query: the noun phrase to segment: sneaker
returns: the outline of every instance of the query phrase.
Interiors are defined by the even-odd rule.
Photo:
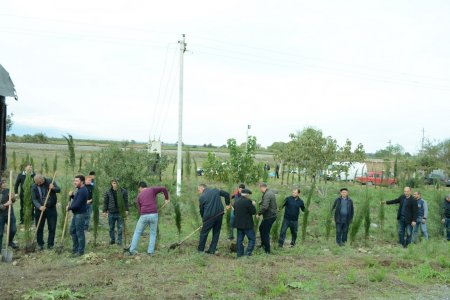
[[[13,249],[17,249],[20,247],[16,246],[18,245],[13,242],[12,242],[8,245]]]

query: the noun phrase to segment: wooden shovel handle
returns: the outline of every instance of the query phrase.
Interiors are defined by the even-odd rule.
[[[11,203],[8,208],[8,215],[6,240],[6,248],[7,248],[9,244],[10,230],[11,217],[12,203]],[[13,172],[11,169],[10,174],[10,181],[9,198],[9,202],[12,202],[12,184],[13,176]]]

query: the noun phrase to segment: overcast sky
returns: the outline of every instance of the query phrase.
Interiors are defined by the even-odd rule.
[[[184,57],[184,112],[183,141],[187,144],[208,144],[223,145],[231,136],[241,142],[245,140],[247,124],[251,124],[250,132],[265,147],[276,141],[289,141],[289,133],[312,126],[337,139],[340,145],[349,137],[355,145],[361,141],[369,153],[386,147],[389,141],[400,144],[409,152],[415,153],[420,149],[423,127],[427,139],[438,141],[449,138],[450,76],[450,2],[445,0],[319,1],[115,1],[108,0],[50,1],[2,0],[0,4],[0,62],[9,72],[16,86],[20,101],[7,100],[9,112],[14,113],[15,130],[26,129],[33,133],[41,131],[70,133],[75,137],[146,141],[150,137],[171,143],[177,140],[179,53],[177,41],[186,33],[187,50]]]

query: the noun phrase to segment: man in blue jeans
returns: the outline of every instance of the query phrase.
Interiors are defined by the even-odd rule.
[[[428,240],[428,235],[426,223],[428,215],[428,208],[427,203],[422,197],[420,191],[416,191],[413,195],[417,202],[418,208],[418,215],[416,225],[413,230],[412,242],[414,243],[418,240],[419,226],[421,229],[422,233],[426,240]]]
[[[446,198],[443,203],[442,212],[442,220],[441,220],[445,227],[447,234],[447,241],[450,241],[450,193]]]
[[[148,188],[146,182],[139,182],[139,193],[137,199],[137,206],[140,217],[136,225],[129,251],[129,255],[137,255],[137,248],[139,240],[145,228],[148,224],[150,228],[149,244],[147,250],[147,255],[153,256],[156,242],[158,219],[157,194],[164,193],[166,203],[170,202],[169,194],[165,187],[152,187]]]
[[[123,220],[120,214],[117,194],[121,192],[124,202],[125,213],[127,217],[129,211],[128,198],[128,192],[126,189],[122,188],[118,191],[118,183],[116,179],[111,180],[111,184],[110,188],[104,193],[103,215],[108,217],[109,229],[110,241],[110,245],[116,244],[116,239],[115,228],[117,223],[117,245],[122,245],[123,224]]]
[[[85,232],[84,228],[85,220],[85,215],[87,207],[87,201],[89,197],[89,193],[87,189],[84,184],[85,182],[85,177],[82,175],[77,175],[74,179],[74,187],[78,190],[75,194],[71,191],[69,195],[72,200],[67,207],[67,211],[72,211],[73,216],[70,228],[70,233],[72,237],[73,245],[72,254],[75,256],[80,256],[84,254],[85,248]]]
[[[235,218],[235,226],[237,229],[237,257],[242,257],[244,254],[244,248],[243,241],[246,235],[248,239],[248,245],[244,255],[251,256],[255,245],[256,237],[254,230],[253,215],[257,214],[256,213],[256,202],[250,199],[251,191],[247,189],[241,189],[241,196],[235,200],[234,206]]]
[[[303,201],[300,197],[300,189],[297,188],[292,190],[292,196],[286,198],[283,205],[280,210],[285,207],[284,217],[280,234],[279,242],[279,246],[281,249],[284,245],[287,229],[290,228],[292,238],[290,243],[291,247],[295,246],[298,230],[298,221],[300,213],[300,210],[304,212],[305,210],[305,206]]]
[[[411,194],[411,187],[405,187],[403,195],[395,199],[388,201],[382,202],[382,204],[385,203],[389,205],[394,204],[400,204],[397,214],[398,226],[399,243],[405,248],[411,243],[412,235],[412,231],[416,224],[418,209],[417,203]]]
[[[220,233],[224,211],[224,207],[220,197],[224,197],[227,209],[230,209],[230,194],[222,190],[207,188],[206,184],[200,184],[198,187],[198,193],[200,194],[199,203],[200,214],[202,218],[203,225],[200,233],[200,237],[198,247],[198,252],[204,252],[207,239],[209,233],[212,229],[212,239],[209,248],[205,253],[211,254],[215,254],[220,234]]]

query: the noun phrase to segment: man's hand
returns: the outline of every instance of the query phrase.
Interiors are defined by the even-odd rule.
[[[416,222],[413,221],[411,224],[414,228],[416,226]]]
[[[256,201],[252,201],[252,203],[255,207],[256,205]]]
[[[227,205],[226,208],[226,210],[230,210],[231,206],[232,205]]]
[[[49,187],[50,190],[54,190],[55,188],[54,184],[50,184]]]
[[[69,211],[70,205],[70,203],[68,203],[66,207],[66,211]]]
[[[426,224],[426,219],[422,219],[421,223],[424,224]]]
[[[42,212],[46,210],[46,207],[44,206],[42,206],[38,209]]]
[[[2,205],[5,207],[7,207],[11,205],[12,203],[12,201],[8,200],[7,202]]]
[[[165,203],[169,203],[170,201],[170,199],[165,199]]]
[[[259,216],[261,215],[257,214],[254,216],[258,219],[261,217]]]
[[[127,217],[129,215],[129,211],[127,211],[125,213]]]
[[[105,217],[107,217],[108,213],[106,212],[102,212],[102,216]]]
[[[93,200],[94,199],[91,199],[87,201],[87,204],[92,204]]]
[[[74,195],[74,191],[70,191],[68,195],[70,197],[72,197]]]
[[[445,219],[444,217],[441,221],[443,225],[445,223]]]

